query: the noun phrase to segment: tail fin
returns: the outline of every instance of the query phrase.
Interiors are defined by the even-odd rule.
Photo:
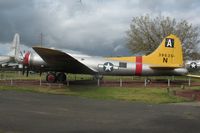
[[[18,33],[17,32],[14,36],[12,44],[10,49],[11,51],[9,53],[10,56],[15,58],[16,62],[18,60],[20,52],[20,37]]]
[[[159,47],[152,53],[146,56],[143,56],[143,61],[148,64],[151,64],[153,68],[160,67],[167,67],[171,68],[182,67],[183,65],[183,58],[182,47],[180,39],[176,36],[172,34],[164,38],[164,39]]]

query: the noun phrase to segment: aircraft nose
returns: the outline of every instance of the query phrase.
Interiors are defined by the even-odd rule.
[[[30,57],[30,52],[26,52],[23,59],[23,65],[29,65]]]

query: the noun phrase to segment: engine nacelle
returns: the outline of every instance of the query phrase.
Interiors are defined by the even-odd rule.
[[[29,52],[27,52],[27,54],[26,52],[23,60],[23,64],[30,67],[47,67],[47,65],[45,61],[37,54]]]

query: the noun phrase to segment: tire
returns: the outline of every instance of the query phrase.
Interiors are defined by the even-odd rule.
[[[62,83],[66,81],[66,77],[65,73],[61,72],[59,72],[59,74],[58,72],[56,76],[57,80],[57,81]]]
[[[46,81],[50,83],[55,83],[57,81],[56,76],[56,74],[54,73],[48,73],[46,77]]]

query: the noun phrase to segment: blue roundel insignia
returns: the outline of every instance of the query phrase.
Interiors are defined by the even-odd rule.
[[[103,69],[105,72],[109,72],[113,71],[113,69],[114,65],[112,63],[108,62],[106,62],[105,64],[104,62]]]

